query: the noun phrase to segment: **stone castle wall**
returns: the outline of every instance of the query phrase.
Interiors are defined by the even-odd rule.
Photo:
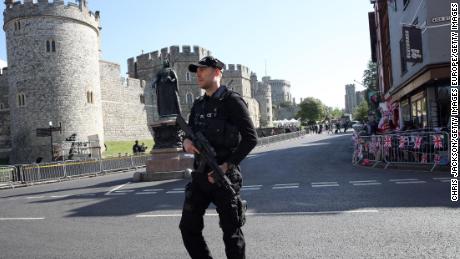
[[[8,158],[9,153],[11,148],[10,131],[10,117],[8,100],[9,96],[8,81],[7,74],[7,70],[0,70],[0,159]]]
[[[153,106],[153,92],[151,86],[146,84],[146,81],[132,78],[122,78],[120,75],[120,65],[105,61],[100,61],[101,81],[102,103],[105,141],[123,140],[152,139],[153,135],[149,126],[153,121],[153,112],[157,110]]]

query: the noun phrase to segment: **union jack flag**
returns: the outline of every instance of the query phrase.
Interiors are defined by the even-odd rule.
[[[421,163],[427,163],[428,158],[427,154],[422,154],[421,161]]]
[[[391,136],[385,136],[384,143],[384,147],[389,148],[392,146],[391,141]]]
[[[416,136],[415,139],[414,149],[420,149],[422,142],[423,138],[420,136]]]
[[[436,165],[440,164],[441,158],[442,157],[438,154],[435,154],[434,159],[434,161]]]
[[[436,148],[441,149],[443,145],[442,140],[443,136],[441,135],[434,135],[433,138],[434,148]]]
[[[403,149],[405,146],[407,141],[407,137],[404,136],[400,136],[399,139],[399,148]]]

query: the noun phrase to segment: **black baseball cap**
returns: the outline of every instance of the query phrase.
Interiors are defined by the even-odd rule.
[[[197,63],[190,64],[188,68],[190,72],[196,73],[198,67],[210,67],[217,68],[221,70],[225,67],[225,64],[221,61],[219,59],[215,58],[212,56],[207,56],[203,58]]]

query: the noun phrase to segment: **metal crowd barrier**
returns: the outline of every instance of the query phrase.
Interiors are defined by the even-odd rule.
[[[17,181],[20,181],[24,183],[31,183],[43,181],[58,180],[74,177],[92,175],[96,175],[100,173],[125,170],[133,169],[141,167],[144,167],[147,161],[152,155],[136,155],[134,156],[114,157],[110,157],[102,160],[98,159],[81,161],[68,161],[43,164],[22,165],[18,166],[20,174]]]
[[[0,186],[5,185],[9,185],[12,187],[14,187],[13,182],[16,181],[16,180],[18,176],[17,172],[17,168],[12,166],[1,166],[0,169]]]
[[[386,168],[392,164],[406,164],[431,165],[431,172],[439,165],[447,165],[449,162],[450,141],[448,132],[420,131],[413,131],[409,132],[404,132],[381,135],[363,136],[353,135],[354,149],[352,160],[354,164],[372,165],[374,167],[380,163],[384,163]]]
[[[93,159],[81,161],[64,161],[51,163],[35,164],[22,165],[6,167],[0,167],[0,184],[4,182],[7,183],[17,182],[30,183],[54,180],[61,180],[67,178],[90,175],[96,175],[100,173],[127,170],[146,166],[147,160],[152,156],[144,154],[142,155],[110,157],[103,159]],[[261,146],[272,143],[304,136],[308,132],[304,131],[299,131],[290,133],[261,138],[258,139],[258,145]]]
[[[295,132],[282,134],[266,137],[260,138],[258,138],[258,146],[263,146],[273,143],[296,138],[306,135],[308,133],[305,131],[299,131]]]

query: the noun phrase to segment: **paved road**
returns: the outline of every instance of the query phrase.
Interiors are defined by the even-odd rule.
[[[433,173],[362,168],[351,165],[351,135],[339,135],[329,136],[325,134],[305,137],[258,148],[243,162],[244,186],[241,194],[249,203],[248,223],[244,228],[247,244],[247,258],[460,258],[460,251],[458,233],[460,226],[460,212],[458,203],[450,203],[448,173]],[[0,191],[0,258],[187,258],[178,227],[186,180],[139,183],[131,183],[132,172],[73,181]],[[225,258],[222,236],[214,208],[210,208],[205,219],[205,235],[215,258]]]

